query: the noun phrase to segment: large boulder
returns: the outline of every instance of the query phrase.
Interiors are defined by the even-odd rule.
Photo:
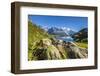
[[[70,42],[66,44],[68,45],[66,46],[65,46],[67,54],[68,54],[68,58],[71,59],[76,59],[83,58],[87,58],[88,53],[87,55],[87,49],[78,47],[75,43],[71,42]]]
[[[59,47],[58,48],[52,44],[52,40],[51,40],[47,38],[48,39],[44,39],[40,40],[39,45],[36,49],[35,53],[34,51],[33,54],[37,59],[38,60],[50,60],[61,59],[65,59],[66,57],[66,55],[64,55],[64,48],[63,50],[62,46],[57,46]],[[61,50],[60,48],[60,47],[61,47]]]

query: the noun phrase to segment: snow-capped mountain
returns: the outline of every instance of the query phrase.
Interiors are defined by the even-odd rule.
[[[67,35],[63,29],[55,27],[50,27],[52,28],[49,28],[47,32],[50,34],[60,36],[67,36]]]
[[[50,28],[49,28],[47,32],[50,34],[63,36],[72,36],[75,32],[69,28],[63,27],[57,28],[59,27],[52,27]]]
[[[70,36],[71,36],[76,33],[76,32],[69,28],[64,27],[60,28],[67,34]]]

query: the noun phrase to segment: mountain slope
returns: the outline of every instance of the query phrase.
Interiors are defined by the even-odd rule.
[[[69,28],[64,27],[64,28],[61,29],[68,35],[71,36],[76,33],[76,32]]]
[[[52,27],[50,28],[49,28],[47,32],[50,34],[57,36],[63,37],[62,36],[64,37],[65,36],[71,36],[76,33],[72,30],[68,28],[64,28],[62,27],[60,28],[56,27]]]
[[[52,35],[59,36],[67,36],[67,34],[60,28],[54,27],[52,27],[48,29],[48,33]]]
[[[38,42],[39,40],[44,38],[48,38],[49,36],[45,31],[35,24],[34,24],[29,21],[28,24],[28,41],[30,46],[33,42]]]
[[[47,34],[45,31],[35,24],[33,24],[30,20],[28,23],[28,49],[29,57],[28,58],[31,58],[32,56],[33,49],[37,47],[36,44],[37,43],[42,39],[47,38],[49,38],[48,32]],[[29,59],[29,60],[30,60],[31,59]]]
[[[74,41],[86,42],[87,42],[88,34],[88,28],[84,28],[82,29],[78,32],[73,35],[73,38],[76,40]]]

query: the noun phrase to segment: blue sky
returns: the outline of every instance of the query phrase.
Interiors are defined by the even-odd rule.
[[[69,28],[75,31],[78,31],[83,28],[87,27],[88,23],[88,18],[86,17],[81,17],[67,16],[57,16],[43,15],[29,15],[28,18],[30,20],[34,23],[40,26],[45,27],[60,27],[58,28],[63,27]]]

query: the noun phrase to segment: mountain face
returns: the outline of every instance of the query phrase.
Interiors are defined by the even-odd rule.
[[[83,41],[87,42],[88,34],[88,28],[84,28],[82,29],[78,32],[73,35],[72,37],[73,37],[75,41],[80,41],[85,42]]]
[[[69,28],[62,28],[66,34],[69,34],[67,35],[71,36],[76,33],[76,32],[72,30]]]
[[[60,36],[67,36],[67,35],[62,29],[54,27],[53,27],[49,29],[48,28],[48,33],[53,35]]]
[[[52,27],[50,28],[49,28],[47,32],[50,34],[59,36],[63,37],[61,36],[70,36],[74,34],[75,32],[70,29],[66,28],[62,28]]]

